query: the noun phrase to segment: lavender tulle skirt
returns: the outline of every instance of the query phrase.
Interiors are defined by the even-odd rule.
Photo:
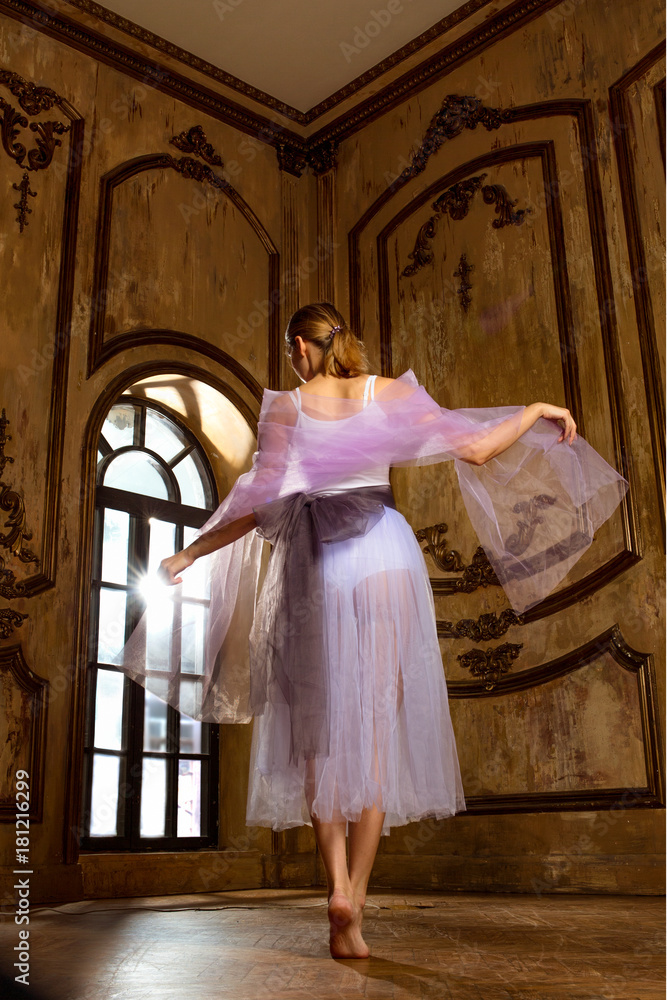
[[[270,688],[266,708],[254,720],[246,823],[281,830],[310,823],[310,813],[322,820],[359,821],[363,809],[374,805],[386,813],[382,833],[388,835],[390,828],[426,817],[443,818],[466,809],[449,709],[443,666],[436,632],[434,603],[422,552],[406,519],[390,506],[366,535],[320,546],[324,576],[326,634],[329,656],[329,755],[294,762],[290,753],[290,714],[277,684]]]

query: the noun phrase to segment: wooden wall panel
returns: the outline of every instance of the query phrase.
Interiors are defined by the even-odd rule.
[[[660,518],[660,308],[664,135],[657,112],[664,94],[663,5],[617,0],[611,19],[605,1],[507,0],[464,21],[311,116],[288,118],[274,105],[255,106],[252,97],[111,24],[101,24],[63,0],[51,0],[48,16],[29,0],[0,0],[3,70],[55,90],[72,123],[47,170],[35,171],[27,228],[19,234],[15,217],[22,172],[5,146],[0,153],[6,188],[0,201],[7,375],[3,399],[14,440],[11,485],[22,488],[40,562],[21,635],[26,663],[37,664],[50,692],[45,758],[43,823],[35,825],[33,901],[123,891],[174,891],[231,885],[308,884],[316,875],[312,830],[245,831],[245,763],[250,729],[228,731],[223,740],[220,850],[198,857],[79,858],[76,842],[87,605],[91,550],[92,453],[102,411],[118,393],[141,378],[182,375],[221,390],[253,428],[263,387],[295,384],[282,355],[282,326],[294,307],[325,294],[351,315],[367,343],[375,370],[394,374],[409,365],[445,406],[527,402],[546,393],[573,406],[590,442],[631,480],[631,494],[564,588],[517,623],[497,585],[456,593],[461,570],[440,567],[427,555],[455,721],[463,749],[471,812],[449,822],[413,824],[383,840],[375,872],[379,882],[538,891],[649,891],[661,848],[661,700],[664,693],[662,557],[655,530]],[[446,523],[445,539],[470,564],[476,548],[450,469],[401,471],[394,482],[399,503],[416,529]],[[533,207],[520,226],[490,227],[495,212],[479,193],[464,219],[441,218],[433,244],[435,262],[406,279],[400,273],[441,191],[478,173],[506,188],[517,209]],[[490,693],[458,656],[507,643],[522,647]],[[518,752],[528,739],[521,701],[539,706],[541,757]],[[170,142],[199,123],[221,164]],[[457,271],[463,252],[473,266],[468,313],[461,310]],[[580,776],[558,788],[557,760],[581,767]],[[602,753],[623,726],[619,758],[611,766]],[[577,855],[569,875],[555,877],[553,859]],[[635,294],[642,252],[651,272]],[[618,624],[623,643],[603,642],[612,622]],[[173,164],[185,157],[199,164],[184,176]],[[548,725],[562,757],[548,756]],[[4,75],[0,98],[17,103]],[[37,361],[37,369],[21,382],[16,371]],[[600,639],[597,658],[581,652]]]

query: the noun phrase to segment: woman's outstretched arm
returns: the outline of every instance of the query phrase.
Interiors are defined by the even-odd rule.
[[[518,425],[514,419],[507,420],[492,430],[489,434],[472,444],[465,453],[457,456],[470,464],[481,465],[503,453],[513,444],[542,417],[559,423],[562,429],[558,441],[570,444],[576,439],[576,425],[568,409],[544,403],[535,403],[525,407]]]
[[[214,529],[200,536],[182,551],[162,560],[160,564],[159,574],[164,583],[171,585],[181,583],[183,579],[178,574],[191,565],[200,556],[208,554],[235,541],[257,526],[255,516],[253,512],[218,528]]]

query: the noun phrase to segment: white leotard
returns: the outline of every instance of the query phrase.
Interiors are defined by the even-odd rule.
[[[333,493],[368,486],[382,486],[389,485],[389,466],[378,466],[338,481],[320,492]],[[325,446],[325,436],[335,434],[337,421],[327,421],[318,419],[303,412],[301,405],[301,392],[296,388],[292,393],[297,410],[297,425],[307,426],[317,432],[321,432],[323,437],[323,446]],[[363,401],[364,407],[374,400],[374,395],[376,375],[372,375],[367,378],[364,388]],[[341,419],[354,419],[350,417]]]

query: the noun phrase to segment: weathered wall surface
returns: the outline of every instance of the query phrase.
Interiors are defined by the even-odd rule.
[[[339,297],[348,301],[378,368],[395,377],[409,367],[443,405],[455,407],[514,404],[546,399],[572,408],[582,433],[632,484],[626,506],[608,523],[557,594],[527,615],[522,626],[501,621],[508,602],[497,586],[461,588],[477,544],[458,496],[455,476],[440,467],[398,472],[393,482],[401,507],[416,530],[431,528],[429,562],[470,813],[445,824],[418,824],[382,843],[375,874],[389,885],[398,870],[407,885],[431,873],[432,884],[516,889],[646,891],[661,883],[653,869],[662,813],[650,808],[662,800],[661,743],[665,724],[658,711],[664,689],[662,549],[662,453],[656,426],[663,405],[664,225],[664,161],[660,97],[665,74],[660,5],[615,4],[595,3],[557,6],[463,64],[342,142],[336,174],[338,240],[349,251],[339,259]]]
[[[170,84],[168,58],[163,78],[74,43],[61,26],[17,19],[15,4],[0,4],[0,96],[6,124],[0,153],[4,368],[1,401],[9,421],[1,480],[23,497],[32,564],[3,548],[6,570],[27,581],[25,597],[4,577],[0,675],[7,708],[2,770],[3,846],[13,857],[13,774],[18,766],[30,771],[32,784],[31,854],[35,899],[309,883],[317,876],[312,832],[307,828],[280,834],[244,828],[249,728],[222,727],[220,849],[203,854],[89,856],[77,849],[95,443],[105,413],[121,392],[141,380],[162,374],[203,383],[226,396],[252,431],[264,386],[292,385],[280,347],[285,318],[301,302],[333,296],[362,332],[377,370],[396,376],[409,367],[444,406],[503,405],[542,398],[571,406],[587,439],[631,481],[630,495],[560,591],[519,623],[509,621],[500,588],[463,583],[485,572],[450,469],[436,467],[395,475],[396,498],[415,530],[423,529],[469,806],[467,816],[397,830],[380,845],[375,883],[530,891],[652,891],[660,849],[664,672],[662,451],[664,270],[664,70],[661,4],[594,1],[551,5],[474,44],[427,78],[414,55],[405,65],[414,77],[403,98],[367,109],[383,80],[309,125],[295,125],[218,86],[216,111],[204,103],[202,74],[191,72],[194,97]],[[80,24],[143,58],[149,48],[81,15]],[[212,150],[189,140],[171,141],[200,125]],[[309,142],[320,152],[307,171],[299,158]],[[480,13],[456,29],[457,39],[485,22]],[[481,650],[482,673],[471,672],[471,650]],[[230,485],[220,464],[219,491]]]

